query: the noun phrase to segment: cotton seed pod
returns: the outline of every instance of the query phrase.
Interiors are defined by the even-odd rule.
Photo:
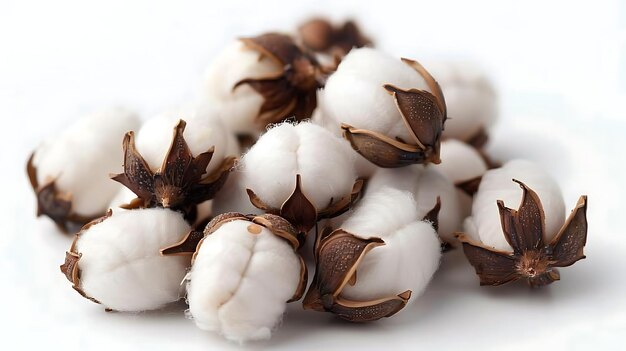
[[[298,300],[302,296],[307,280],[306,265],[296,251],[299,245],[294,227],[282,218],[272,215],[248,216],[238,213],[229,213],[215,217],[206,227],[203,237],[195,249],[192,268],[187,277],[187,300],[189,304],[189,314],[199,328],[219,333],[229,340],[240,342],[270,338],[272,332],[280,322],[285,311],[287,302]],[[162,251],[167,254],[176,252],[177,246]],[[180,247],[191,247],[182,242]]]
[[[457,236],[463,244],[464,252],[480,278],[481,285],[499,285],[519,279],[526,279],[530,286],[537,287],[552,283],[560,278],[559,272],[555,268],[568,266],[580,259],[584,258],[583,249],[586,242],[587,230],[586,210],[587,206],[587,196],[581,196],[575,208],[566,221],[563,198],[557,185],[552,178],[534,163],[523,160],[515,160],[509,162],[499,169],[490,170],[484,175],[475,197],[471,216],[465,222],[465,232]],[[514,210],[508,207],[518,205],[518,209]]]
[[[454,233],[462,228],[463,217],[456,189],[453,183],[432,166],[413,165],[399,169],[389,169],[379,168],[367,182],[367,192],[373,192],[388,186],[407,192],[412,194],[417,204],[417,218],[423,218],[439,201],[440,207],[438,218],[437,232],[446,245],[455,246]]]
[[[357,179],[353,164],[355,155],[347,144],[323,128],[309,123],[300,123],[296,125],[284,123],[271,129],[261,137],[242,159],[240,167],[241,187],[247,191],[251,203],[256,207],[268,213],[280,215],[291,222],[301,234],[307,233],[319,219],[333,217],[346,211],[359,194],[362,182]]]
[[[463,142],[453,139],[443,140],[441,147],[441,157],[443,162],[435,166],[436,169],[454,183],[457,188],[460,209],[463,219],[471,214],[472,200],[472,196],[477,190],[483,174],[487,171],[488,166],[483,157],[477,149]]]
[[[417,205],[410,193],[389,187],[384,187],[373,191],[368,190],[351,215],[338,229],[328,235],[328,231],[321,233],[316,244],[316,272],[312,283],[303,301],[305,309],[331,312],[344,319],[355,322],[371,321],[394,315],[408,303],[411,296],[419,295],[428,283],[438,266],[441,254],[440,243],[432,224],[417,217]]]
[[[371,48],[354,49],[343,59],[336,72],[330,76],[321,95],[320,105],[323,118],[329,120],[324,124],[333,129],[342,128],[345,137],[356,151],[371,162],[381,167],[394,168],[416,163],[439,162],[439,149],[441,135],[446,117],[446,106],[442,92],[434,78],[416,61],[405,59],[399,60]]]
[[[65,263],[61,266],[61,270],[81,295],[111,310],[131,312],[158,309],[169,303],[179,300],[179,286],[190,264],[190,257],[162,257],[159,249],[177,243],[190,229],[180,213],[161,208],[118,211],[85,225],[77,235],[66,255]]]
[[[56,136],[42,143],[33,153],[28,161],[27,170],[31,185],[37,196],[37,216],[45,215],[52,219],[61,230],[68,232],[68,224],[82,225],[106,213],[108,204],[117,192],[120,186],[109,179],[109,173],[118,169],[122,161],[122,155],[119,151],[119,142],[127,130],[138,127],[140,123],[138,116],[133,112],[123,109],[110,109],[100,111],[87,116]]]
[[[225,49],[208,68],[205,75],[206,86],[205,95],[209,102],[220,110],[220,115],[228,127],[236,133],[256,137],[263,132],[268,124],[277,123],[287,118],[293,118],[298,121],[310,117],[317,104],[316,91],[325,81],[325,74],[312,56],[301,50],[291,37],[282,34],[271,33],[249,38],[242,38]]]
[[[496,120],[498,112],[498,103],[495,89],[485,73],[477,66],[469,62],[441,61],[429,66],[431,72],[437,79],[445,96],[448,113],[451,117],[446,125],[446,129],[443,134],[443,138],[451,138],[461,140],[477,147],[482,147],[487,140],[488,128]]]
[[[196,205],[212,198],[225,182],[236,158],[237,151],[236,142],[230,133],[211,112],[206,113],[188,114],[190,127],[186,130],[187,122],[178,118],[177,114],[165,114],[146,122],[139,132],[136,141],[132,131],[127,133],[124,139],[124,173],[116,175],[112,178],[123,184],[137,195],[137,199],[128,204],[128,208],[160,206],[182,211],[188,213],[195,210]]]

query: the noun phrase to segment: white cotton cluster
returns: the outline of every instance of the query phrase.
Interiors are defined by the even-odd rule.
[[[386,245],[377,247],[368,252],[357,267],[355,285],[345,285],[341,295],[348,299],[364,301],[393,296],[408,290],[412,291],[411,303],[421,294],[439,265],[441,252],[439,239],[433,227],[418,214],[417,204],[409,192],[387,186],[381,188],[369,189],[350,216],[339,228],[363,239],[374,237],[382,238]]]
[[[440,172],[456,185],[481,177],[488,169],[487,165],[484,159],[475,148],[461,141],[454,139],[449,139],[441,142],[441,163],[433,166]],[[460,210],[463,218],[471,214],[472,197],[461,189],[457,189]]]
[[[255,122],[264,101],[263,97],[247,84],[239,85],[235,90],[235,84],[245,79],[263,78],[281,73],[283,68],[268,56],[244,45],[241,41],[237,40],[224,49],[214,60],[206,71],[204,79],[205,83],[204,96],[209,104],[215,107],[220,111],[219,115],[227,127],[237,133],[257,136],[264,129]]]
[[[234,211],[246,212],[250,205],[245,191],[248,187],[264,202],[271,207],[279,208],[295,189],[297,173],[301,176],[302,190],[318,211],[327,207],[332,200],[337,201],[350,194],[357,177],[354,167],[355,154],[348,144],[321,127],[307,122],[297,124],[283,123],[268,130],[243,157],[238,168],[231,175],[232,179],[214,200],[215,213]]]
[[[477,66],[468,61],[440,61],[429,66],[429,70],[441,86],[445,98],[449,119],[446,123],[443,138],[452,138],[467,141],[474,136],[483,128],[487,128],[497,119],[498,105],[496,93],[491,81],[487,78],[486,73]]]
[[[75,244],[75,250],[80,256],[78,263],[80,274],[80,288],[88,296],[95,299],[108,308],[118,311],[140,311],[158,309],[169,303],[179,299],[179,287],[191,260],[186,256],[161,256],[160,249],[178,242],[190,228],[180,213],[161,208],[153,208],[118,212],[98,224],[92,226],[80,233]]]
[[[550,175],[535,163],[525,160],[514,160],[506,163],[503,167],[487,171],[483,176],[479,189],[474,198],[471,217],[467,218],[464,224],[465,231],[470,237],[496,249],[512,251],[511,247],[506,240],[502,228],[497,201],[501,199],[506,207],[517,210],[521,202],[523,192],[519,185],[511,180],[515,179],[521,181],[537,193],[543,207],[545,215],[545,226],[544,241],[549,242],[558,232],[565,221],[565,206],[562,194],[558,185]]]
[[[322,110],[319,116],[323,119],[319,123],[336,134],[340,134],[340,124],[345,123],[357,128],[368,130],[384,134],[392,138],[399,137],[408,142],[412,140],[409,130],[404,122],[393,98],[383,86],[388,83],[402,89],[420,89],[429,91],[427,84],[419,73],[398,58],[392,57],[378,50],[370,48],[352,49],[349,54],[344,57],[336,72],[329,77],[324,89],[320,94],[318,105]]]
[[[135,144],[138,151],[154,172],[160,168],[172,142],[174,128],[181,119],[187,123],[183,135],[194,157],[214,147],[214,154],[206,169],[207,174],[210,174],[221,166],[224,159],[230,156],[239,156],[239,147],[233,133],[218,119],[218,111],[212,107],[205,105],[189,105],[168,111],[146,121],[142,126],[136,136]]]
[[[239,342],[263,339],[269,339],[274,328],[279,324],[286,309],[286,302],[292,298],[299,285],[301,268],[300,261],[292,246],[286,241],[273,234],[270,230],[245,220],[235,220],[221,225],[216,231],[205,237],[197,252],[189,277],[187,288],[187,298],[189,305],[189,313],[199,328],[220,333],[227,339]]]
[[[122,141],[126,132],[137,128],[140,124],[139,117],[133,112],[120,108],[114,108],[93,113],[80,120],[64,131],[50,138],[39,146],[34,154],[33,163],[37,171],[37,180],[40,186],[44,185],[50,181],[54,181],[58,190],[71,195],[72,209],[75,213],[87,217],[99,216],[104,214],[110,201],[122,186],[111,180],[109,174],[120,170],[123,162]]]
[[[418,218],[423,218],[436,204],[438,196],[441,201],[441,208],[439,212],[439,228],[438,232],[441,238],[448,242],[453,242],[453,233],[460,229],[462,224],[463,219],[456,189],[453,183],[432,166],[414,165],[395,169],[379,168],[367,182],[367,193],[389,186],[407,192],[413,196],[417,205],[416,214]]]

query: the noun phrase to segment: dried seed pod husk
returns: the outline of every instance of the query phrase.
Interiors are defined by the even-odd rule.
[[[196,205],[213,198],[225,182],[236,158],[236,140],[214,115],[208,114],[190,114],[190,128],[186,128],[187,122],[181,119],[177,120],[174,114],[165,114],[147,122],[139,132],[136,141],[133,132],[127,133],[123,142],[125,158],[124,172],[114,176],[113,179],[123,184],[137,195],[138,199],[131,202],[127,207],[151,207],[160,206],[182,211],[187,214],[196,211]],[[169,129],[169,138],[166,134]]]
[[[385,187],[367,191],[364,197],[340,228],[330,233],[321,231],[316,246],[316,273],[303,302],[305,309],[331,312],[346,320],[354,322],[365,322],[391,316],[401,310],[410,300],[411,295],[416,296],[420,294],[428,283],[439,263],[440,255],[440,243],[432,224],[417,217],[417,205],[410,193],[389,187]]]
[[[321,127],[304,122],[295,125],[284,123],[269,130],[244,156],[235,172],[236,184],[230,186],[240,194],[226,193],[219,194],[215,201],[216,213],[226,210],[248,210],[241,202],[246,200],[241,194],[247,192],[248,202],[256,207],[256,213],[266,213],[278,214],[289,219],[303,235],[314,226],[317,220],[338,215],[346,211],[356,199],[362,183],[358,180],[353,166],[355,156],[346,143]]]
[[[37,197],[37,216],[45,215],[52,219],[62,231],[69,231],[68,225],[82,225],[105,214],[108,204],[121,187],[109,179],[108,174],[118,169],[122,159],[118,144],[126,131],[137,127],[140,123],[138,116],[134,113],[125,109],[118,108],[96,112],[78,121],[68,129],[42,143],[33,153],[28,161],[27,172],[33,189]]]
[[[319,123],[330,129],[337,131],[342,130],[344,136],[351,144],[353,148],[369,161],[380,167],[391,168],[417,163],[440,162],[439,155],[440,139],[447,113],[445,101],[442,92],[434,78],[416,61],[405,59],[399,60],[370,48],[354,49],[346,56],[334,74],[330,76],[326,85],[320,96],[321,119]],[[373,72],[370,67],[378,67]]]
[[[466,232],[458,235],[467,258],[475,268],[482,285],[500,285],[523,278],[533,287],[543,286],[560,279],[559,273],[555,268],[568,266],[585,257],[583,251],[587,236],[587,222],[586,217],[587,197],[582,195],[567,220],[564,220],[563,199],[558,187],[550,177],[536,165],[528,161],[516,160],[504,165],[502,169],[488,171],[484,176],[475,199],[471,217],[466,222]],[[499,197],[493,206],[486,206],[492,197]],[[519,204],[517,210],[509,208],[510,204]],[[511,186],[505,183],[507,177],[509,183],[518,189],[514,192]],[[511,181],[511,174],[516,174],[516,178]]]
[[[286,302],[297,300],[301,297],[307,280],[306,267],[303,260],[296,252],[298,245],[295,229],[284,219],[271,215],[247,216],[237,213],[229,213],[217,217],[206,226],[204,239],[198,244],[194,257],[193,265],[187,279],[187,298],[189,305],[189,315],[200,329],[219,333],[229,340],[240,342],[270,338],[272,332],[279,324],[286,308]]]
[[[237,133],[254,139],[265,129],[268,124],[277,123],[289,118],[299,121],[310,117],[317,104],[316,90],[324,84],[327,75],[317,62],[315,58],[302,50],[290,36],[277,33],[269,33],[254,37],[241,38],[223,51],[207,70],[205,77],[206,85],[206,97],[210,103],[220,109],[220,115],[227,126]]]
[[[190,257],[162,257],[159,250],[178,241],[191,229],[180,214],[163,208],[153,208],[119,212],[85,225],[77,235],[66,255],[66,260],[61,269],[76,290],[83,296],[111,310],[131,312],[158,309],[169,303],[179,300],[179,286],[190,264]]]

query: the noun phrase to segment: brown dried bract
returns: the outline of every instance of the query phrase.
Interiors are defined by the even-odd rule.
[[[268,33],[256,37],[239,39],[249,48],[255,50],[274,61],[281,67],[280,71],[267,77],[243,79],[235,84],[233,90],[242,85],[248,85],[264,97],[264,101],[257,116],[257,122],[259,130],[263,130],[268,124],[277,123],[287,118],[293,117],[297,121],[310,118],[317,105],[317,89],[323,86],[327,75],[314,58],[299,48],[290,36],[276,33]]]
[[[264,202],[250,189],[246,189],[251,202],[256,207],[270,214],[278,215],[284,218],[294,225],[298,232],[298,237],[300,242],[304,242],[305,235],[314,227],[318,220],[335,217],[347,211],[356,202],[363,187],[363,180],[357,180],[354,185],[351,194],[335,202],[331,199],[329,205],[318,212],[314,205],[302,191],[301,178],[300,174],[297,174],[295,188],[291,195],[282,205],[280,209],[274,208],[268,205]]]
[[[37,216],[45,215],[52,219],[58,228],[65,233],[69,232],[68,226],[72,224],[81,226],[99,216],[84,216],[76,213],[73,208],[72,203],[72,197],[70,193],[64,192],[59,190],[56,185],[55,180],[48,181],[43,184],[39,184],[38,179],[36,166],[34,164],[34,157],[35,153],[32,153],[27,163],[27,172],[31,186],[35,193],[37,200]]]
[[[126,207],[155,207],[160,206],[185,212],[195,205],[212,198],[224,184],[235,162],[235,158],[227,158],[217,170],[211,174],[204,176],[207,167],[213,156],[213,147],[205,152],[193,157],[183,135],[186,123],[181,119],[174,129],[172,143],[159,170],[154,172],[136,149],[134,141],[134,135],[132,131],[126,134],[123,142],[124,152],[124,172],[111,177],[137,194],[138,198]]]
[[[80,274],[79,261],[82,255],[82,254],[77,251],[76,244],[80,236],[83,233],[91,227],[104,221],[112,215],[112,211],[109,209],[105,215],[91,221],[83,226],[75,236],[70,248],[66,253],[65,261],[60,267],[61,271],[72,284],[72,288],[78,292],[82,296],[94,302],[99,304],[100,302],[93,298],[85,294],[80,285]]]
[[[324,238],[316,240],[316,273],[303,301],[304,308],[322,312],[326,311],[335,314],[341,318],[353,322],[365,322],[391,316],[403,308],[412,294],[409,290],[395,296],[381,298],[369,301],[352,301],[341,296],[341,292],[347,284],[354,285],[357,279],[356,273],[359,265],[365,255],[371,250],[384,244],[383,240],[376,238],[363,239],[345,231],[339,229],[329,234],[327,229],[317,235]]]
[[[531,287],[537,287],[549,284],[559,279],[559,273],[556,267],[566,267],[585,257],[583,251],[587,236],[587,221],[586,217],[587,203],[587,196],[581,196],[576,206],[557,235],[547,245],[544,240],[545,224],[545,215],[540,200],[535,192],[519,181],[515,180],[523,190],[523,196],[518,211],[505,207],[503,201],[498,201],[502,228],[506,239],[513,249],[513,253],[493,249],[470,239],[464,234],[458,234],[457,238],[463,243],[463,248],[466,256],[475,269],[480,279],[480,284],[496,286],[520,279],[526,279]]]
[[[343,134],[356,151],[371,162],[381,167],[388,168],[401,167],[417,163],[421,164],[431,162],[436,164],[440,163],[440,147],[441,137],[447,117],[447,110],[444,97],[441,88],[435,80],[418,62],[403,58],[402,61],[412,67],[423,77],[432,93],[425,90],[413,89],[405,90],[389,84],[383,86],[392,96],[403,120],[412,138],[410,142],[398,139],[394,139],[380,133],[362,129],[358,129],[346,124],[342,124]]]
[[[299,32],[303,45],[313,51],[324,52],[339,58],[339,59],[346,55],[352,48],[358,48],[372,45],[372,41],[362,34],[355,22],[349,20],[339,26],[333,26],[328,20],[321,18],[315,18],[306,22],[299,27]]]

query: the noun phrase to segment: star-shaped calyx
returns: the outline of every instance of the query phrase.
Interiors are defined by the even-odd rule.
[[[523,190],[522,200],[517,211],[506,207],[502,201],[497,201],[503,233],[513,252],[508,252],[491,248],[473,240],[464,234],[458,234],[457,238],[462,242],[465,255],[474,267],[482,285],[489,285],[496,286],[520,279],[526,279],[530,287],[537,287],[549,284],[561,278],[556,267],[566,267],[585,257],[583,251],[587,237],[587,221],[586,217],[587,203],[587,196],[581,196],[577,204],[556,236],[548,244],[544,238],[545,228],[545,214],[539,198],[535,192],[520,181],[515,180]]]
[[[126,208],[143,207],[164,207],[179,210],[186,210],[190,207],[212,198],[224,184],[235,161],[234,157],[226,158],[218,169],[211,174],[205,175],[207,166],[212,159],[214,147],[194,157],[191,152],[184,138],[183,133],[186,125],[186,121],[180,120],[174,129],[172,142],[159,170],[153,171],[135,147],[133,131],[126,133],[123,144],[124,152],[124,172],[111,177],[125,186],[139,196]]]
[[[344,138],[348,140],[356,151],[371,162],[383,168],[393,168],[406,166],[411,164],[440,163],[440,141],[447,115],[447,110],[443,93],[439,85],[426,69],[415,61],[403,58],[402,61],[417,71],[426,82],[431,92],[425,90],[415,89],[404,90],[388,83],[382,87],[392,96],[412,139],[407,141],[397,138],[393,138],[377,132],[357,128],[347,124],[342,124]]]
[[[269,124],[280,122],[286,118],[294,117],[297,122],[310,117],[317,105],[316,90],[324,85],[327,74],[314,57],[303,51],[290,36],[276,33],[268,33],[256,37],[240,39],[246,47],[256,51],[274,61],[280,68],[277,72],[266,77],[256,78],[246,78],[236,83],[233,90],[242,85],[248,85],[265,98],[256,120],[257,125],[261,131]]]

